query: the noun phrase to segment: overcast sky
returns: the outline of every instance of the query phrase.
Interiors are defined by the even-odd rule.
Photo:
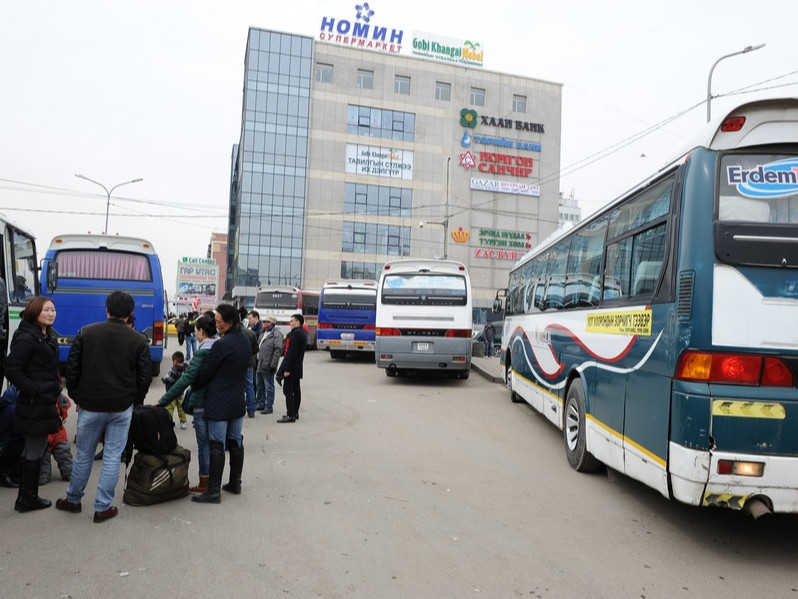
[[[246,37],[249,26],[317,36],[322,16],[354,21],[356,1],[341,0],[278,2],[271,0],[185,1],[42,0],[31,2],[4,2],[0,22],[0,211],[35,234],[42,254],[53,235],[103,230],[107,197],[100,187],[73,177],[79,172],[108,186],[140,177],[144,181],[121,187],[113,193],[109,232],[148,238],[160,253],[170,296],[174,294],[175,264],[181,256],[204,256],[211,232],[226,230],[231,148],[239,139]],[[783,0],[687,2],[505,0],[497,3],[469,0],[446,4],[417,0],[374,0],[372,22],[405,31],[405,45],[416,30],[483,43],[485,69],[563,83],[561,191],[578,199],[588,214],[673,159],[705,127],[707,79],[711,65],[722,56],[763,42],[761,50],[723,60],[713,72],[713,117],[751,98],[767,96],[798,96],[798,3]]]

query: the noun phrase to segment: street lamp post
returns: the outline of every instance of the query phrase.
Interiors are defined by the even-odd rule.
[[[104,234],[108,234],[108,226],[111,196],[112,192],[117,188],[124,185],[135,183],[143,181],[143,178],[139,178],[117,184],[109,189],[106,186],[99,182],[89,178],[81,174],[75,174],[75,177],[86,180],[100,186],[106,192],[107,198],[105,225]]]
[[[727,58],[746,53],[760,49],[767,44],[763,43],[755,46],[748,46],[741,50],[719,57],[712,66],[709,72],[707,86],[707,122],[710,122],[711,118],[711,81],[713,72],[718,63]]]

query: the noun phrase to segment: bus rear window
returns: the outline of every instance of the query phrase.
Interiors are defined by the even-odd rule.
[[[265,292],[259,292],[256,297],[255,306],[256,309],[262,309],[266,308],[277,309],[296,310],[298,307],[298,293],[272,292]]]
[[[57,257],[58,275],[59,279],[82,279],[105,280],[135,281],[152,282],[152,274],[148,258],[146,255],[116,252],[98,251],[66,250],[58,253]]]
[[[382,304],[410,305],[427,305],[454,306],[467,304],[467,296],[466,281],[464,277],[453,275],[421,274],[405,274],[389,275],[385,277],[382,292]]]
[[[731,264],[798,268],[798,157],[781,154],[747,154],[729,153],[721,156],[717,198],[717,218],[715,228],[715,248],[718,259]]]
[[[376,288],[375,290],[359,291],[344,290],[338,291],[325,290],[323,296],[323,306],[328,309],[374,310],[376,306]]]

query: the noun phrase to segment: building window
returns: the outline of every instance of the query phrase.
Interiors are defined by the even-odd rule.
[[[485,89],[476,88],[472,87],[470,91],[470,104],[477,106],[485,106]]]
[[[343,224],[342,251],[359,254],[373,254],[393,256],[410,256],[410,235],[411,227],[407,226],[389,225],[345,221]]]
[[[348,261],[341,261],[341,277],[347,279],[371,279],[378,280],[383,266],[383,262],[377,263],[360,262]]]
[[[370,185],[358,183],[346,183],[344,197],[344,213],[350,213],[381,215],[408,218],[412,218],[412,190],[405,188]]]
[[[317,82],[332,83],[333,79],[333,65],[327,64],[317,63],[316,66],[315,79]]]
[[[394,92],[397,94],[406,95],[410,95],[410,77],[396,75],[394,85]]]
[[[444,82],[436,82],[435,96],[436,100],[450,101],[451,93],[451,84]]]
[[[376,108],[367,106],[349,105],[347,111],[347,133],[366,136],[404,141],[414,141],[415,123],[415,114],[400,111]]]
[[[513,95],[513,102],[512,111],[519,113],[526,113],[526,108],[527,100],[526,96],[517,95]]]
[[[358,69],[357,80],[357,87],[361,89],[373,89],[374,85],[374,72],[368,70]]]

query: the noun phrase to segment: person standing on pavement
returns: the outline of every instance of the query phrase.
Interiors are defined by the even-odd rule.
[[[216,339],[217,331],[214,318],[204,314],[195,321],[195,330],[199,343],[199,347],[187,369],[177,381],[159,400],[157,405],[165,407],[178,398],[185,390],[193,420],[197,444],[197,459],[199,474],[199,484],[195,487],[188,488],[191,493],[204,493],[208,489],[210,461],[208,439],[208,424],[204,417],[204,406],[207,387],[195,387],[194,381]]]
[[[485,325],[484,330],[485,345],[484,354],[485,358],[492,357],[494,349],[495,329],[492,323],[489,320]]]
[[[135,307],[133,296],[121,291],[113,291],[106,299],[107,321],[81,327],[70,350],[66,368],[66,382],[69,395],[79,407],[77,423],[77,454],[74,461],[71,481],[65,497],[56,501],[56,509],[78,514],[81,510],[81,501],[91,473],[95,450],[100,439],[104,438],[104,456],[94,504],[94,523],[104,522],[116,516],[119,509],[111,504],[119,478],[122,453],[125,449],[134,405],[142,405],[152,379],[152,365],[147,338],[126,324]]]
[[[286,413],[277,423],[292,423],[299,419],[299,409],[301,402],[301,389],[300,382],[303,375],[303,364],[305,351],[307,343],[307,334],[303,328],[304,316],[298,313],[291,316],[290,325],[291,329],[285,338],[284,357],[278,369],[276,377],[278,383],[283,381],[283,390],[286,400]]]
[[[48,435],[58,431],[61,422],[55,405],[60,393],[57,335],[53,328],[56,315],[55,305],[51,299],[39,296],[32,299],[21,313],[21,322],[12,339],[5,373],[8,381],[18,389],[19,393],[17,400],[14,429],[24,437],[24,447],[20,462],[20,478],[18,495],[14,509],[21,513],[48,508],[51,502],[38,496],[39,480],[41,469],[41,460],[47,448]]]
[[[197,352],[197,341],[195,333],[195,321],[197,317],[197,313],[192,311],[188,313],[184,326],[184,334],[186,346],[186,352],[185,357],[186,361],[190,361],[192,354]]]
[[[256,343],[258,341],[263,330],[263,324],[257,311],[253,310],[247,314],[247,328],[253,332]],[[257,351],[256,349],[252,368],[253,380],[253,388],[256,400],[256,410],[262,410],[263,406],[260,405],[257,400],[259,392],[259,386],[257,372]]]
[[[254,418],[256,407],[256,398],[254,378],[255,370],[257,362],[257,355],[258,351],[257,338],[252,330],[248,327],[248,323],[247,319],[248,315],[246,308],[242,307],[239,310],[240,325],[239,326],[248,340],[252,351],[249,364],[249,368],[245,374],[244,379],[244,387],[246,410],[248,418]]]
[[[192,496],[192,502],[221,504],[221,488],[233,494],[240,494],[244,455],[242,431],[246,408],[244,396],[244,378],[250,367],[252,352],[251,345],[240,323],[239,313],[233,305],[222,304],[217,307],[215,318],[217,329],[221,336],[212,346],[193,383],[193,387],[200,388],[207,385],[205,400],[204,415],[207,423],[210,455],[208,489],[203,494]],[[230,455],[230,474],[229,483],[221,486],[225,460],[225,442]]]
[[[272,414],[275,395],[275,387],[274,378],[282,353],[283,337],[280,331],[275,327],[276,321],[275,317],[268,315],[263,320],[263,330],[259,339],[259,348],[257,360],[257,403],[262,414]]]

